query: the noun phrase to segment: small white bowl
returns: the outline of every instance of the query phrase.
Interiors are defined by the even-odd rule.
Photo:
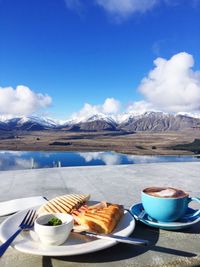
[[[42,215],[36,219],[34,225],[34,229],[38,236],[41,242],[45,245],[51,246],[52,245],[60,245],[64,243],[67,239],[73,227],[74,221],[72,216],[68,214],[62,213],[53,213],[55,214],[50,214]],[[55,217],[61,220],[63,224],[59,225],[53,226],[46,225],[51,218],[52,218]]]

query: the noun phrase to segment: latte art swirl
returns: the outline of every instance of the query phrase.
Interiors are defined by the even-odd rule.
[[[146,188],[143,192],[147,194],[155,197],[164,198],[179,198],[183,197],[188,196],[188,194],[182,190],[174,188],[168,187],[149,187],[151,188]]]

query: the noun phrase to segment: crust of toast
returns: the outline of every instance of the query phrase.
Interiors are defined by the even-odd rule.
[[[41,206],[38,211],[38,215],[41,215],[51,213],[69,213],[71,214],[74,209],[77,209],[81,207],[81,205],[82,205],[88,201],[90,197],[90,195],[86,195],[70,194],[66,194],[68,195],[64,195],[57,197],[54,198],[49,201]]]

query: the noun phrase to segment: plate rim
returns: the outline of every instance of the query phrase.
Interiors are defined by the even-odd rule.
[[[114,240],[97,239],[93,241],[92,246],[90,246],[86,245],[86,246],[85,250],[84,248],[80,250],[75,251],[75,250],[69,252],[67,248],[69,248],[72,246],[77,246],[75,245],[71,245],[65,246],[63,245],[54,247],[59,248],[55,253],[51,250],[54,246],[49,247],[44,247],[44,251],[40,248],[37,250],[33,248],[32,251],[28,246],[27,248],[26,243],[24,247],[20,242],[15,244],[15,240],[11,245],[11,247],[21,252],[34,255],[47,256],[72,256],[79,255],[96,252],[113,246],[117,244],[118,242]],[[14,214],[5,219],[0,225],[0,241],[5,242],[8,237],[7,235],[5,238],[4,229],[4,228],[8,222],[15,217],[21,216],[29,209],[25,209]],[[122,230],[126,229],[128,230],[127,234],[123,234],[122,236],[128,236],[134,231],[136,223],[134,216],[129,212],[125,210],[124,211],[124,215],[129,217],[127,218],[130,223],[127,227],[122,229]],[[30,242],[36,242],[35,240],[31,241],[27,240],[28,244]],[[81,244],[77,244],[77,245],[89,244],[89,242],[88,242]],[[119,231],[115,232],[113,233],[117,235]],[[39,207],[37,206],[32,207],[36,209]]]

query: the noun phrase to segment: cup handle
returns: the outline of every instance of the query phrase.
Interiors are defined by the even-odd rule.
[[[200,209],[198,210],[192,214],[188,215],[187,214],[187,218],[192,218],[197,216],[200,215]],[[191,201],[195,201],[199,203],[200,203],[200,198],[196,197],[189,197],[188,201],[188,205]]]

